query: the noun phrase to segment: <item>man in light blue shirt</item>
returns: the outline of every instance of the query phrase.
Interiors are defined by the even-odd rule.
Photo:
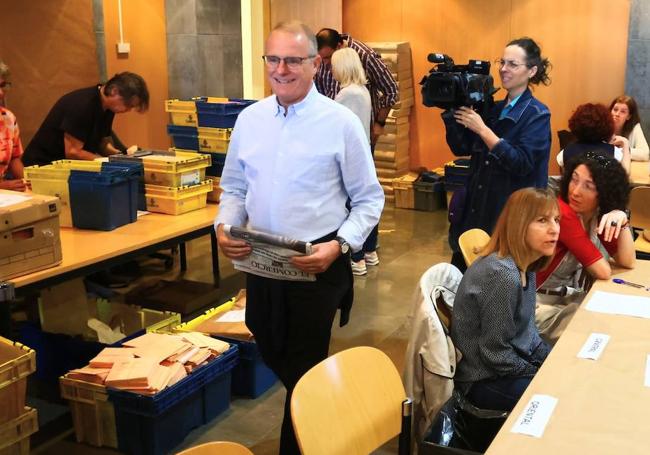
[[[346,324],[352,299],[352,279],[349,250],[359,250],[371,229],[378,223],[384,201],[383,192],[378,182],[364,129],[359,120],[350,110],[317,92],[312,80],[320,63],[314,34],[301,23],[285,23],[277,26],[267,38],[264,55],[268,78],[274,94],[248,107],[239,116],[233,132],[221,181],[222,193],[219,213],[215,221],[219,248],[230,259],[245,257],[251,251],[248,243],[227,237],[222,225],[230,224],[313,242],[313,255],[292,258],[293,265],[306,272],[316,274],[315,282],[283,281],[247,274],[247,298],[246,323],[254,335],[263,358],[287,388],[287,394],[280,446],[280,454],[299,454],[290,418],[289,405],[292,390],[299,378],[314,365],[327,357],[332,323],[337,309],[342,308],[341,325]],[[349,198],[351,209],[345,208]]]

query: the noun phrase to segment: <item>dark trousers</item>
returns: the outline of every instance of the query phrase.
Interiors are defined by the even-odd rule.
[[[287,455],[300,454],[291,420],[290,407],[291,395],[296,384],[303,374],[328,356],[331,327],[337,310],[352,286],[352,278],[348,255],[336,259],[325,273],[318,274],[316,282],[293,282],[270,279],[247,274],[247,296],[246,323],[253,334],[264,361],[277,375],[287,390],[280,444],[280,454]]]
[[[377,247],[378,235],[378,223],[372,230],[365,241],[363,245],[362,249],[357,252],[352,254],[352,260],[357,262],[363,259],[366,252],[371,252],[375,251]]]

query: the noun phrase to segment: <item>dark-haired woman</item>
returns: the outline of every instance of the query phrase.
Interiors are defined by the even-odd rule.
[[[550,82],[547,72],[550,65],[547,58],[542,57],[540,47],[531,38],[521,38],[512,41],[505,47],[502,58],[497,61],[502,86],[507,92],[507,97],[492,108],[484,120],[479,114],[469,107],[444,112],[442,116],[446,127],[446,139],[453,153],[458,156],[471,155],[470,172],[465,194],[461,191],[455,192],[450,209],[451,222],[449,240],[453,252],[452,263],[462,270],[466,268],[459,252],[458,238],[463,232],[472,228],[481,228],[490,234],[508,197],[516,190],[526,187],[547,187],[548,165],[551,142],[550,110],[532,95],[529,85],[543,84],[547,86]]]
[[[586,103],[579,106],[569,120],[569,127],[577,141],[569,145],[559,153],[556,159],[560,168],[564,168],[564,163],[577,156],[589,151],[597,152],[612,157],[619,161],[625,170],[629,173],[631,160],[629,143],[626,137],[614,134],[615,124],[609,109],[603,104]]]
[[[646,161],[650,160],[650,150],[640,124],[639,110],[636,101],[630,96],[624,95],[618,97],[611,102],[610,107],[611,114],[614,121],[615,134],[628,138],[631,151],[631,159],[635,161]]]
[[[625,211],[630,191],[628,176],[620,163],[613,158],[589,151],[567,162],[560,185],[560,193],[558,200],[561,216],[559,241],[551,265],[537,274],[537,299],[536,322],[542,336],[552,343],[557,340],[575,312],[592,279],[609,279],[611,275],[610,257],[617,265],[627,268],[634,267],[636,257],[633,238],[629,226],[629,220]]]

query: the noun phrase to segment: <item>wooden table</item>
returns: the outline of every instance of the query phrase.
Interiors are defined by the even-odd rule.
[[[650,421],[650,388],[644,386],[646,357],[650,352],[650,319],[595,313],[583,308],[595,290],[650,297],[650,292],[615,283],[611,281],[597,281],[573,319],[489,448],[486,454],[545,454],[650,454],[650,433],[647,426]],[[558,402],[541,438],[512,433],[511,429],[533,394],[545,394],[558,398]],[[592,332],[607,334],[611,337],[598,361],[578,359],[576,355]],[[636,269],[619,273],[614,276],[650,286],[650,261],[637,261]]]
[[[218,257],[213,222],[219,207],[214,204],[208,204],[205,208],[177,216],[153,213],[140,217],[137,222],[122,226],[112,231],[97,231],[68,228],[61,228],[61,237],[63,261],[57,266],[8,280],[14,284],[17,293],[23,294],[66,281],[72,278],[84,276],[127,261],[136,257],[168,248],[205,235],[211,236],[213,274],[215,286],[219,286],[219,276]],[[181,267],[185,268],[185,257],[181,254]]]
[[[630,179],[632,186],[646,185],[650,185],[650,162],[631,161]]]

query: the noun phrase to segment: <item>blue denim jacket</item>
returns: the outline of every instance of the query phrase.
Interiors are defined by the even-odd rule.
[[[462,216],[457,218],[460,221],[451,225],[449,239],[452,250],[458,251],[457,237],[463,232],[472,228],[479,228],[491,233],[502,209],[511,193],[521,188],[528,187],[546,187],[548,178],[548,166],[551,142],[550,110],[533,96],[530,89],[526,89],[512,109],[503,119],[499,120],[499,116],[506,103],[506,99],[496,103],[485,122],[501,140],[490,152],[478,135],[460,125],[447,111],[442,116],[446,126],[446,140],[453,153],[458,156],[471,156],[470,174],[466,187],[466,197]]]

